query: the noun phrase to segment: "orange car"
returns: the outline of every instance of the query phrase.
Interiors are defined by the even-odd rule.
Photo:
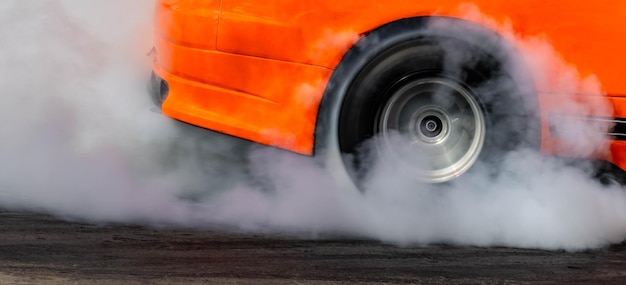
[[[542,153],[604,159],[626,170],[626,55],[626,0],[517,1],[493,0],[345,0],[341,1],[321,0],[158,0],[156,6],[156,39],[152,95],[164,114],[175,119],[219,132],[303,154],[321,156],[334,163],[365,171],[363,160],[368,148],[379,157],[399,164],[411,175],[430,183],[451,181],[483,161],[495,166],[504,153],[525,147],[540,148]],[[554,127],[558,124],[576,126],[581,122],[594,126],[611,126],[598,128],[600,139],[593,144],[605,144],[610,151],[594,150],[580,151],[570,135],[561,135]],[[355,154],[352,160],[341,160],[342,154]],[[565,101],[577,106],[564,109]],[[545,47],[553,48],[553,53],[544,51]]]

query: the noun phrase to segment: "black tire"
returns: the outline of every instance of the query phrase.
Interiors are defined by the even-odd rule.
[[[475,25],[448,18],[437,18],[437,24],[433,26],[430,18],[404,19],[387,25],[372,32],[354,47],[344,58],[332,78],[321,106],[315,150],[324,155],[327,164],[335,174],[342,169],[333,164],[339,163],[357,185],[368,175],[371,159],[381,159],[410,176],[429,183],[450,182],[480,164],[496,173],[498,162],[504,154],[521,147],[537,147],[540,141],[536,97],[531,80],[514,61],[513,52],[499,36]],[[450,146],[464,145],[468,141],[469,156],[459,147],[459,164],[439,169],[429,153],[442,137],[449,140]],[[473,128],[462,129],[454,127],[449,111],[464,104],[471,105]],[[418,163],[407,156],[407,152],[396,150],[404,148],[422,153]],[[394,133],[399,133],[401,138],[409,138],[409,143],[389,144]],[[436,91],[442,89],[453,95],[445,99]],[[443,107],[457,104],[449,109]],[[434,106],[431,110],[423,106]]]

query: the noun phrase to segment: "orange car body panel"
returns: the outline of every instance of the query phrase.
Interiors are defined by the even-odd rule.
[[[348,49],[364,34],[387,23],[404,18],[427,16],[443,16],[465,18],[463,7],[470,3],[499,23],[508,23],[519,36],[540,36],[548,40],[564,60],[575,65],[583,77],[594,73],[613,106],[612,113],[593,114],[600,116],[626,118],[626,57],[620,55],[626,50],[626,0],[600,0],[591,2],[584,0],[556,1],[534,0],[515,1],[499,0],[341,0],[266,0],[158,0],[156,7],[156,45],[157,55],[154,66],[155,72],[169,83],[170,93],[162,107],[164,114],[179,120],[220,132],[304,154],[313,154],[317,113],[327,83],[334,69]],[[612,155],[604,156],[626,170],[626,141],[611,141]],[[564,152],[557,139],[550,136],[548,125],[544,120],[542,148],[547,153],[558,154]],[[540,96],[541,114],[547,117],[558,102],[550,96]],[[564,91],[556,84],[538,81],[537,89],[542,94],[557,94]],[[594,100],[607,97],[585,94],[580,100]]]

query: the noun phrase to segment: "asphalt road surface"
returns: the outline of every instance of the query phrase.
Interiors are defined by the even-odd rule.
[[[626,244],[616,245],[605,249],[574,253],[504,248],[488,248],[435,246],[419,248],[401,248],[372,241],[334,238],[314,240],[303,240],[284,235],[255,235],[223,231],[197,230],[169,230],[119,225],[95,225],[66,222],[46,215],[0,211],[0,284],[209,284],[360,284],[364,283],[487,284],[517,283],[544,284],[626,284]]]

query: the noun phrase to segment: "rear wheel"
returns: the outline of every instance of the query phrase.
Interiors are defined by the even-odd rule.
[[[316,132],[316,152],[341,187],[365,189],[364,183],[372,172],[373,163],[383,163],[395,172],[422,182],[436,184],[454,181],[465,174],[484,168],[491,175],[497,175],[503,155],[519,148],[538,148],[540,141],[540,126],[537,97],[532,80],[509,46],[498,35],[479,26],[461,20],[446,18],[412,18],[391,23],[371,32],[352,48],[344,57],[331,78],[321,104]]]
[[[439,183],[451,181],[472,169],[477,163],[494,162],[501,155],[516,148],[522,141],[520,137],[527,126],[527,121],[523,117],[512,120],[519,112],[514,111],[522,102],[517,89],[510,76],[502,71],[501,63],[486,53],[458,40],[442,38],[424,38],[406,42],[386,50],[371,61],[359,74],[349,88],[341,108],[339,120],[339,145],[342,152],[355,154],[356,159],[345,163],[355,170],[357,180],[367,177],[371,162],[382,162],[409,176],[426,183]],[[368,150],[363,143],[371,139]],[[463,52],[462,56],[455,55],[459,50]]]
[[[537,147],[539,141],[536,97],[530,81],[517,78],[524,75],[522,71],[512,75],[511,70],[520,70],[511,61],[509,51],[501,46],[502,41],[494,34],[470,27],[462,38],[451,37],[423,27],[427,23],[419,19],[406,19],[373,32],[371,36],[378,41],[358,44],[346,57],[334,75],[322,106],[320,119],[325,129],[317,128],[325,142],[319,145],[324,148],[327,165],[336,176],[342,176],[336,164],[341,163],[346,174],[359,188],[364,189],[362,183],[371,173],[372,162],[383,163],[405,176],[427,183],[439,183],[450,182],[482,165],[492,173],[497,173],[499,162],[504,154],[521,147]],[[458,20],[450,20],[452,24],[458,24]],[[525,87],[520,82],[529,83]]]

